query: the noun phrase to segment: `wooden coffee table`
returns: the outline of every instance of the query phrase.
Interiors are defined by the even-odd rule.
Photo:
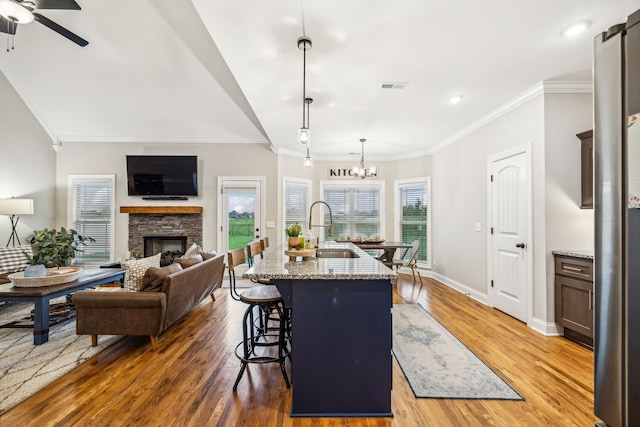
[[[0,285],[0,301],[29,303],[27,302],[31,302],[35,304],[34,321],[34,344],[39,345],[48,341],[49,335],[49,304],[50,300],[61,296],[69,295],[77,291],[100,285],[117,281],[123,282],[126,270],[117,268],[97,268],[95,269],[84,269],[76,280],[66,283],[57,285],[42,287],[33,287],[29,288],[15,287],[11,283]]]

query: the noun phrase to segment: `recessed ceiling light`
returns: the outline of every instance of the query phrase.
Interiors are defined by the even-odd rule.
[[[459,103],[463,98],[463,96],[461,95],[456,95],[451,97],[450,96],[449,101],[450,103],[455,104]]]
[[[591,25],[589,21],[582,21],[577,23],[576,23],[566,28],[562,31],[562,35],[569,37],[574,36],[581,33],[582,32]]]

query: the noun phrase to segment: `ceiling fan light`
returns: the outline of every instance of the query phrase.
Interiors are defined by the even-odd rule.
[[[0,15],[5,18],[13,22],[20,24],[26,24],[31,22],[35,19],[31,11],[21,5],[10,0],[0,0]]]

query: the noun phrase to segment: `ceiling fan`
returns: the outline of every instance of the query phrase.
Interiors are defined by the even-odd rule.
[[[73,42],[82,47],[86,46],[89,42],[72,32],[33,10],[48,9],[77,10],[81,9],[75,0],[0,0],[0,32],[15,35],[18,24],[24,24],[29,23],[35,20]]]

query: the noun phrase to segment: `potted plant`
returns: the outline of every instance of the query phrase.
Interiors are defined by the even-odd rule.
[[[294,248],[298,249],[300,242],[299,236],[302,232],[302,228],[300,224],[296,223],[296,224],[290,226],[284,229],[288,237],[288,249],[290,250]]]
[[[79,246],[85,246],[89,242],[96,242],[92,237],[80,235],[76,230],[61,227],[60,230],[46,228],[42,230],[35,230],[29,240],[32,247],[33,255],[31,256],[25,253],[28,265],[43,265],[46,267],[54,267],[67,266],[71,264],[77,252],[83,252]]]

